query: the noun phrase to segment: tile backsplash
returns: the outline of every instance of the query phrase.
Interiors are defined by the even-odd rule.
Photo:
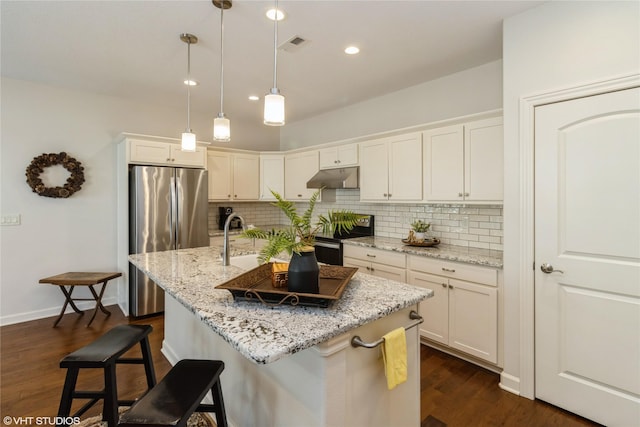
[[[348,209],[356,212],[375,215],[375,235],[396,238],[406,238],[409,232],[411,223],[418,219],[431,223],[431,235],[440,238],[443,243],[461,246],[499,250],[503,250],[503,205],[477,205],[421,203],[409,204],[366,203],[359,200],[359,190],[336,190],[336,202],[319,202],[316,206],[314,214],[325,214],[330,210]],[[268,202],[228,202],[224,203],[209,203],[209,230],[218,230],[218,206],[230,206],[250,224],[261,226],[287,223],[286,216]],[[307,208],[307,203],[298,203],[300,213]]]

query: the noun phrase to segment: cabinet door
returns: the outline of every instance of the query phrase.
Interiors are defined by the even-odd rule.
[[[339,167],[338,160],[338,149],[339,148],[335,147],[328,148],[319,150],[319,157],[320,169],[327,169]]]
[[[319,170],[319,164],[318,151],[314,150],[308,152],[298,153],[286,156],[285,161],[285,198],[292,201],[301,200],[308,200],[317,189],[307,189],[306,185],[307,181],[315,175]]]
[[[382,139],[361,144],[360,189],[360,199],[363,200],[377,201],[388,200],[388,172],[389,168],[388,159],[388,146],[385,140]]]
[[[258,200],[259,196],[259,181],[260,177],[259,168],[259,156],[252,154],[244,154],[232,153],[233,163],[233,200]]]
[[[433,290],[434,296],[420,302],[420,314],[424,320],[420,327],[421,336],[448,346],[449,338],[448,313],[449,298],[448,295],[448,279],[441,277],[413,271],[409,271],[408,283],[412,285]]]
[[[497,330],[498,326],[497,317],[497,289],[449,278],[449,345],[452,347],[492,363],[497,363]]]
[[[503,201],[503,133],[502,118],[493,118],[470,123],[465,126],[465,149],[465,171],[464,175],[465,183],[465,200],[484,201]]]
[[[275,200],[275,198],[270,191],[272,190],[283,196],[284,192],[284,178],[285,174],[284,167],[284,155],[260,155],[260,200]]]
[[[180,145],[174,144],[170,144],[170,150],[172,162],[175,166],[180,166],[200,168],[205,168],[206,164],[207,150],[202,147],[197,147],[195,152],[182,151]]]
[[[338,165],[342,167],[350,166],[354,166],[358,165],[359,144],[346,144],[338,147]]]
[[[430,130],[423,133],[424,194],[424,199],[431,201],[462,201],[464,197],[464,129],[462,125],[446,127]]]
[[[129,159],[131,163],[156,164],[164,165],[171,164],[170,144],[152,141],[136,140],[129,140]]]
[[[389,176],[388,195],[390,201],[414,201],[422,200],[422,135],[419,133],[415,133],[392,138],[389,141]]]
[[[209,200],[231,200],[231,156],[229,153],[209,151],[207,155],[207,165],[209,182],[208,183]]]

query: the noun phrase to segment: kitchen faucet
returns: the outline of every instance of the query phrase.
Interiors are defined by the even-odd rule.
[[[224,236],[223,251],[222,258],[223,266],[227,266],[230,265],[230,251],[229,234],[229,230],[230,224],[232,219],[237,217],[240,221],[243,231],[246,230],[245,222],[242,216],[241,216],[236,213],[231,213],[227,218],[224,225]]]

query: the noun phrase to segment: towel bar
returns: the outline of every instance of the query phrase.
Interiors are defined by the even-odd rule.
[[[356,347],[375,348],[384,342],[384,338],[380,338],[379,340],[369,343],[362,341],[359,336],[354,336],[351,341],[351,346]],[[422,323],[424,320],[416,311],[412,310],[409,315],[410,319],[417,320],[403,329],[408,330]]]

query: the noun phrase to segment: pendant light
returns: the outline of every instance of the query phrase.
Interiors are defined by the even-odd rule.
[[[214,120],[213,137],[214,141],[225,142],[229,142],[231,138],[230,131],[230,120],[226,118],[223,111],[224,89],[224,37],[224,10],[232,7],[232,0],[212,0],[213,5],[220,9],[220,53],[221,57],[220,76],[220,111]]]
[[[284,106],[285,98],[281,95],[279,90],[277,87],[277,25],[278,21],[277,16],[278,4],[278,0],[275,0],[276,15],[274,21],[274,71],[273,86],[270,91],[265,97],[264,110],[264,124],[272,126],[281,126],[285,124],[285,115]]]
[[[190,73],[190,45],[197,43],[198,39],[195,35],[184,33],[180,35],[180,39],[188,45],[187,53],[187,79],[186,83],[187,87],[187,125],[185,130],[182,134],[181,143],[181,147],[182,151],[188,151],[192,152],[196,151],[196,135],[192,131],[190,127],[190,88],[192,84]]]

